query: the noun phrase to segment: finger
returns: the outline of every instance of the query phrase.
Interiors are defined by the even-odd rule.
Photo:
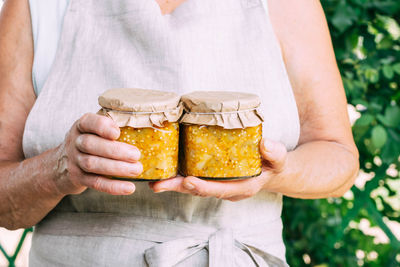
[[[227,199],[239,196],[243,198],[248,198],[253,196],[260,190],[262,186],[259,179],[255,178],[237,181],[208,181],[204,180],[194,177],[186,177],[182,183],[184,188],[192,193],[192,194],[197,195],[204,197],[214,197],[223,199]]]
[[[77,164],[84,172],[105,175],[123,177],[135,177],[141,174],[143,170],[143,166],[140,162],[132,163],[125,162],[111,159],[104,158],[86,154],[80,153],[77,157]]]
[[[263,158],[268,168],[277,170],[278,171],[282,170],[286,162],[287,154],[287,149],[282,143],[273,141],[268,139],[263,139],[260,145],[260,150]]]
[[[184,188],[182,183],[184,179],[184,177],[178,176],[177,177],[161,181],[149,183],[150,188],[156,193],[159,193],[167,191],[173,191],[183,193],[191,193],[190,191]]]
[[[94,175],[88,174],[89,175],[85,175],[82,181],[83,185],[101,192],[107,193],[113,195],[128,195],[132,194],[135,190],[135,186],[132,182],[126,181],[114,180],[101,176]]]
[[[114,140],[118,138],[120,134],[120,130],[117,124],[110,118],[96,114],[91,113],[87,113],[78,120],[77,125],[78,130],[82,133],[92,133],[107,139]]]
[[[132,145],[120,142],[108,140],[93,134],[81,134],[76,140],[76,146],[78,150],[82,152],[87,154],[99,156],[105,158],[113,159],[128,162],[137,162],[140,158],[140,153],[139,149]]]
[[[186,0],[156,0],[160,7],[161,11],[163,15],[172,13],[181,3],[185,1]]]
[[[232,202],[237,202],[248,198],[248,197],[244,195],[239,195],[241,196],[236,196],[229,198],[224,199],[227,200],[228,200]]]

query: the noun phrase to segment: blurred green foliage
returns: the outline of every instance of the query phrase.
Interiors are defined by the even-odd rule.
[[[354,186],[343,198],[322,200],[300,200],[285,198],[283,218],[285,227],[284,235],[287,245],[287,258],[290,266],[372,266],[381,267],[400,266],[400,243],[387,225],[389,220],[400,222],[400,181],[399,177],[400,131],[400,1],[396,0],[321,0],[327,17],[333,40],[336,55],[349,103],[354,106],[361,116],[352,127],[356,143],[359,149],[361,169],[368,181],[363,185]],[[368,225],[381,228],[389,241],[381,242],[366,230]]]

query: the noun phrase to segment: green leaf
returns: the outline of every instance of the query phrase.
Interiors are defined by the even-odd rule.
[[[399,147],[399,145],[395,142],[394,142],[390,139],[389,138],[387,142],[384,146],[381,153],[381,158],[383,162],[384,163],[389,165],[395,161],[398,157],[400,152]]]
[[[379,80],[379,72],[377,70],[373,69],[367,69],[365,72],[365,77],[372,83],[377,83]]]
[[[400,63],[396,63],[398,64],[393,65],[393,67],[392,67],[394,71],[395,72],[400,75]]]
[[[355,87],[352,81],[352,80],[345,78],[343,78],[343,84],[346,90],[347,91],[351,91],[355,89]]]
[[[371,115],[369,114],[365,114],[363,115],[355,122],[355,126],[368,126],[374,121],[374,117]]]
[[[332,24],[340,31],[338,32],[343,32],[350,27],[351,27],[354,22],[357,18],[357,14],[355,13],[354,9],[342,2],[343,3],[339,4],[337,9],[331,20]]]
[[[379,48],[382,49],[391,49],[393,46],[393,41],[391,37],[389,36],[385,36],[379,43]]]
[[[363,44],[365,48],[369,51],[374,51],[376,49],[375,36],[371,34],[366,34],[365,33],[364,38]]]
[[[353,32],[348,39],[349,43],[350,43],[351,49],[353,49],[357,48],[358,43],[359,39],[359,34],[357,32]]]
[[[394,72],[393,68],[389,65],[384,65],[382,70],[385,77],[390,80],[394,77]]]
[[[378,9],[389,14],[394,14],[400,10],[400,6],[398,2],[398,0],[393,0],[391,1],[387,0],[385,1],[382,0],[378,1],[370,1],[372,2],[371,5],[372,5]]]
[[[371,140],[374,146],[379,149],[383,147],[385,144],[387,140],[387,133],[384,127],[377,125],[372,130],[371,136]]]
[[[384,116],[383,116],[379,114],[377,117],[380,122],[384,125],[388,127],[396,127],[400,126],[400,107],[396,106],[390,106],[386,108]]]

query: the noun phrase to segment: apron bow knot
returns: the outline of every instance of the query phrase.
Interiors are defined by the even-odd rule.
[[[235,239],[233,230],[229,228],[223,228],[209,235],[208,240],[205,240],[194,237],[186,237],[160,243],[150,248],[145,251],[145,258],[149,267],[170,267],[174,266],[204,249],[207,249],[209,254],[209,267],[219,267],[222,262],[226,266],[235,266],[235,250],[239,249],[246,253],[257,267],[284,267],[288,266],[285,262],[278,258],[267,252],[245,244]]]

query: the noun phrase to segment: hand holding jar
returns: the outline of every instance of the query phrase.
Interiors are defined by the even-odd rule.
[[[168,191],[173,191],[205,197],[213,197],[233,201],[239,201],[253,196],[263,189],[268,189],[270,183],[279,179],[286,168],[287,151],[284,145],[281,143],[263,139],[260,145],[260,149],[263,159],[262,171],[261,175],[253,178],[241,180],[219,181],[204,180],[192,176],[188,177],[181,177],[181,176],[171,179],[150,184],[151,189],[157,193]]]
[[[117,141],[135,146],[141,151],[141,157],[140,161],[143,166],[143,172],[139,175],[114,175],[114,179],[134,181],[154,181],[171,178],[177,176],[178,164],[179,126],[178,121],[182,113],[182,109],[180,104],[180,98],[177,94],[170,92],[153,90],[130,88],[116,88],[104,92],[99,98],[99,103],[102,108],[98,113],[112,119],[120,129],[121,133]]]
[[[135,147],[115,140],[120,136],[120,130],[112,119],[102,116],[88,113],[82,116],[71,128],[67,135],[63,144],[59,146],[56,153],[58,160],[55,183],[59,192],[65,194],[77,194],[81,193],[88,187],[107,193],[117,195],[125,195],[133,193],[135,189],[134,184],[126,181],[111,180],[106,176],[137,176],[141,174],[143,167],[139,161],[141,152]]]

